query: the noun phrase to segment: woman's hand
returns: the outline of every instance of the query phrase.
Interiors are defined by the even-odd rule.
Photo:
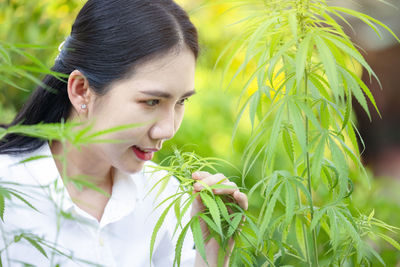
[[[213,175],[207,172],[203,171],[197,171],[192,174],[192,178],[201,182],[196,182],[194,185],[194,189],[195,193],[200,192],[204,187],[201,183],[211,186],[217,184],[226,185],[230,187],[224,188],[213,189],[213,193],[217,195],[231,195],[233,199],[242,209],[247,210],[248,206],[248,200],[246,194],[240,192],[237,186],[234,182],[229,181],[224,175],[219,173]],[[205,244],[206,256],[209,266],[217,266],[218,258],[219,245],[216,240],[212,238]],[[192,217],[199,212],[202,212],[205,208],[199,195],[193,203],[192,208]],[[229,241],[229,247],[228,249],[229,253],[225,256],[224,266],[228,266],[230,254],[233,248],[234,240],[231,238]],[[195,267],[203,266],[207,266],[201,256],[197,252]],[[203,235],[206,239],[209,233],[208,227],[205,222],[201,220],[201,226]]]

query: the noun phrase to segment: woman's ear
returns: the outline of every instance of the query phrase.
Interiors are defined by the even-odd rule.
[[[89,83],[86,77],[78,70],[75,70],[69,75],[67,91],[68,89],[68,96],[74,110],[78,116],[82,114],[87,115],[89,106],[93,97],[93,93],[89,87]]]

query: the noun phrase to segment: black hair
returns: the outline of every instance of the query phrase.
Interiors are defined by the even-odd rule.
[[[64,45],[51,70],[68,75],[77,68],[87,79],[91,88],[99,95],[105,95],[111,83],[134,73],[136,65],[173,49],[181,49],[186,45],[194,54],[197,59],[198,53],[198,39],[196,29],[183,9],[172,0],[88,0],[79,13],[72,27],[71,32]],[[58,123],[62,121],[66,121],[70,113],[71,107],[67,91],[67,79],[54,76],[49,74],[45,76],[41,83],[35,90],[11,123],[2,127],[7,128],[17,124],[30,125],[41,123]],[[0,154],[15,154],[33,151],[43,145],[47,140],[16,134],[7,134],[0,142]]]

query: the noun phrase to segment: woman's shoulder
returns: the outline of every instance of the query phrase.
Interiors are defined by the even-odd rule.
[[[8,177],[12,172],[21,168],[23,164],[22,164],[25,158],[26,159],[25,154],[0,154],[0,179],[4,179]]]
[[[21,155],[5,154],[0,154],[0,170],[1,170],[18,162],[19,162],[20,156]]]
[[[0,167],[4,167],[15,166],[16,164],[23,163],[43,156],[49,156],[49,148],[47,142],[46,144],[32,151],[26,152],[22,152],[4,153],[0,154]]]
[[[25,184],[26,183],[36,183],[36,181],[30,179],[48,172],[51,167],[51,163],[52,159],[50,150],[47,144],[33,151],[15,154],[0,154],[0,181],[11,181]]]

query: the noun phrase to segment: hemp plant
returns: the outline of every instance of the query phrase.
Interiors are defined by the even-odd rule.
[[[40,79],[38,79],[34,74],[50,74],[60,79],[63,78],[67,78],[68,76],[64,74],[55,72],[51,70],[34,55],[26,51],[28,49],[38,49],[43,50],[48,49],[53,47],[47,47],[39,45],[25,44],[13,44],[1,41],[0,42],[0,77],[3,83],[20,90],[29,92],[29,90],[21,86],[15,82],[16,79],[20,79],[22,78],[28,80],[34,84],[39,85],[43,85]],[[17,57],[22,57],[30,63],[29,65],[17,65],[12,59]]]
[[[4,259],[10,264],[11,259],[8,255],[7,251],[9,247],[16,243],[26,240],[45,257],[50,259],[50,266],[56,266],[55,259],[60,256],[79,262],[94,266],[101,266],[97,264],[77,257],[67,252],[59,246],[58,241],[61,228],[62,219],[71,220],[78,220],[72,213],[67,213],[62,210],[64,198],[64,194],[63,185],[60,185],[56,179],[48,185],[43,186],[35,185],[23,185],[13,182],[8,182],[1,180],[8,177],[0,177],[0,230],[4,246],[0,248],[0,266],[2,266],[2,255],[5,255]],[[67,161],[66,157],[67,149],[67,142],[79,149],[82,146],[92,143],[117,142],[123,142],[120,140],[107,139],[105,135],[109,133],[126,130],[138,126],[138,124],[131,124],[123,125],[95,132],[92,131],[92,125],[83,127],[78,123],[62,123],[54,123],[27,125],[22,124],[11,126],[6,129],[0,127],[0,139],[5,138],[9,135],[16,134],[45,139],[51,142],[57,140],[64,146],[64,153],[58,156],[54,155],[61,162],[63,169],[61,176],[64,184],[71,183],[79,190],[85,187],[101,193],[108,196],[108,194],[91,182],[91,177],[84,175],[68,176],[66,172]],[[59,193],[61,197],[54,199],[49,194],[48,198],[54,206],[56,214],[57,226],[56,236],[54,240],[49,240],[45,238],[20,229],[13,231],[5,231],[3,224],[7,219],[4,215],[6,209],[19,205],[17,201],[23,204],[28,208],[39,212],[31,202],[35,199],[35,194],[29,189],[42,189],[50,193],[50,188],[54,188]],[[18,164],[23,164],[32,161],[47,157],[49,155],[39,155],[21,160]]]
[[[164,199],[155,209],[159,208],[163,203],[168,203],[167,207],[162,212],[156,224],[151,237],[150,254],[150,262],[154,250],[154,246],[157,235],[168,213],[173,209],[177,220],[177,223],[174,230],[174,235],[177,234],[177,230],[181,228],[175,249],[174,266],[180,266],[181,251],[184,239],[190,227],[196,247],[203,260],[207,262],[205,247],[205,243],[213,237],[221,247],[218,253],[218,266],[222,266],[225,256],[229,254],[227,250],[229,247],[228,242],[232,238],[236,241],[244,236],[240,232],[241,227],[246,216],[243,209],[232,201],[231,196],[216,195],[213,191],[224,188],[230,188],[230,186],[219,183],[209,186],[200,180],[194,180],[191,173],[207,169],[217,172],[217,167],[222,164],[230,164],[220,159],[214,158],[202,158],[198,156],[193,152],[183,152],[175,148],[174,154],[164,159],[159,165],[151,166],[154,171],[165,171],[166,173],[164,177],[157,181],[150,191],[158,189],[157,196],[163,191],[170,180],[176,178],[179,182],[179,186],[175,194]],[[204,210],[196,214],[184,225],[182,225],[183,219],[196,198],[202,201],[205,207]],[[202,184],[204,189],[199,192],[195,193],[193,184],[197,182]],[[208,230],[201,229],[201,223],[207,225]],[[247,217],[246,221],[251,219]]]
[[[243,115],[248,110],[252,127],[251,136],[244,153],[244,174],[257,165],[261,177],[250,190],[250,195],[258,194],[264,200],[257,221],[257,242],[256,256],[263,252],[268,256],[262,260],[268,266],[291,264],[298,266],[369,266],[374,258],[384,264],[383,259],[369,244],[367,238],[374,239],[378,236],[400,250],[400,245],[391,236],[383,234],[382,229],[396,234],[399,229],[374,218],[374,210],[369,214],[355,214],[352,204],[353,181],[350,177],[350,171],[357,172],[357,177],[366,175],[360,156],[356,127],[352,112],[352,99],[357,100],[369,117],[368,100],[379,114],[379,111],[371,92],[355,71],[355,65],[360,64],[372,78],[379,79],[339,24],[339,20],[349,25],[346,16],[352,16],[364,22],[379,35],[379,26],[390,32],[398,42],[398,37],[383,23],[365,14],[346,8],[328,5],[328,1],[318,0],[255,1],[240,2],[240,10],[246,10],[250,13],[236,24],[243,26],[243,33],[230,43],[220,57],[229,55],[227,69],[236,57],[243,55],[244,59],[229,84],[241,74],[250,74],[243,87],[240,97],[242,105],[237,120],[236,129]],[[243,175],[243,183],[248,182]],[[251,264],[258,265],[254,260]]]

